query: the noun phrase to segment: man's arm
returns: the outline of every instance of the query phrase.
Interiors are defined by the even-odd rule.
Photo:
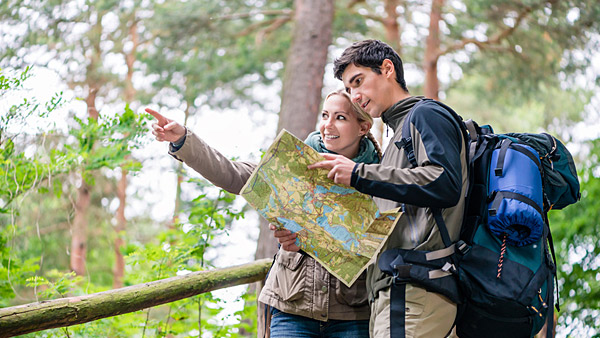
[[[357,165],[352,174],[351,185],[359,191],[379,197],[422,207],[430,207],[445,208],[454,206],[459,201],[463,182],[463,161],[464,151],[462,135],[458,126],[451,116],[440,106],[432,102],[421,106],[414,112],[411,127],[414,151],[418,166],[414,168],[403,168],[394,166],[374,165]],[[397,149],[401,152],[400,157],[405,157],[404,149]]]
[[[415,112],[415,120],[411,132],[413,136],[415,156],[419,162],[416,168],[403,168],[378,164],[357,164],[338,155],[325,154],[326,160],[310,165],[308,169],[323,168],[330,170],[328,177],[340,184],[350,185],[362,192],[373,196],[424,207],[437,207],[444,208],[454,206],[459,200],[462,187],[462,166],[461,161],[462,139],[459,128],[445,112],[435,111],[442,108],[433,102]]]
[[[327,177],[334,181],[335,183],[339,184],[350,185],[351,181],[352,174],[354,167],[358,164],[353,161],[342,155],[322,153],[321,155],[325,158],[325,161],[321,161],[308,166],[308,169],[323,168],[329,170]]]

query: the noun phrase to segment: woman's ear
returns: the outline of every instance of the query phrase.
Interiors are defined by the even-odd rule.
[[[360,125],[359,136],[364,136],[370,131],[372,124],[367,121],[362,121],[364,122],[360,122]]]

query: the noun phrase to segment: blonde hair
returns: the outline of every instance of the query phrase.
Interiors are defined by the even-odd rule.
[[[329,93],[325,98],[325,101],[332,96],[337,95],[344,97],[351,105],[352,109],[356,116],[359,123],[368,122],[372,126],[374,121],[372,117],[367,113],[355,102],[353,102],[349,94],[343,89],[339,89]],[[381,161],[382,155],[382,151],[377,141],[370,130],[364,136],[371,140],[374,145],[379,158]]]

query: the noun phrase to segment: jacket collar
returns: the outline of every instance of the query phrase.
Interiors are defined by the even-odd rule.
[[[381,117],[383,122],[393,129],[395,133],[400,123],[413,106],[424,98],[424,96],[411,96],[399,101],[393,105],[387,110],[383,113]]]
[[[359,150],[358,154],[352,160],[358,163],[364,163],[368,164],[379,163],[380,159],[374,144],[372,140],[365,136],[360,140]],[[304,142],[311,147],[316,150],[320,153],[329,153],[336,154],[335,152],[331,151],[326,148],[319,131],[313,131],[307,138]]]

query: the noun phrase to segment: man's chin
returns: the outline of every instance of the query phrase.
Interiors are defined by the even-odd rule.
[[[381,116],[382,112],[376,109],[370,109],[366,111],[368,115],[369,115],[374,118],[379,118]]]

